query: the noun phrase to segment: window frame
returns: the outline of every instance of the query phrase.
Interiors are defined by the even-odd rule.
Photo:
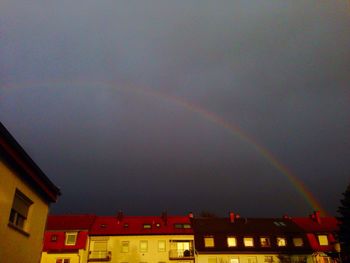
[[[329,241],[328,236],[327,234],[318,234],[317,236],[318,242],[320,246],[327,246],[329,245]],[[322,241],[326,241],[326,243],[321,242],[322,240],[322,238],[326,238]]]
[[[254,237],[248,236],[244,237],[243,236],[243,241],[244,247],[254,247]],[[247,241],[250,240],[251,238],[251,245],[248,245]]]
[[[303,247],[304,245],[304,239],[301,237],[293,237],[292,241],[295,248],[296,247]],[[301,243],[300,246],[297,241],[297,240],[302,242]]]
[[[227,246],[228,248],[237,247],[237,238],[234,236],[227,236],[226,240],[227,242]],[[232,245],[230,245],[230,240],[231,240],[233,241],[234,239],[234,244]]]
[[[204,247],[207,248],[213,248],[215,247],[215,243],[214,236],[204,236],[203,240],[204,242]]]
[[[14,195],[10,212],[9,219],[9,224],[12,228],[13,227],[23,233],[28,235],[27,231],[28,229],[28,219],[31,208],[33,201],[30,199],[23,193],[20,190],[16,189]]]
[[[269,237],[268,237],[263,236],[259,238],[260,247],[266,248],[271,247],[271,242]],[[264,241],[267,241],[265,245],[264,242]]]
[[[158,252],[166,252],[166,240],[158,240]],[[164,248],[161,248],[160,244],[164,244]]]
[[[148,240],[140,240],[139,247],[141,253],[145,253],[148,252]],[[145,244],[145,247],[142,246],[142,244]]]
[[[278,236],[280,237],[276,237],[276,245],[279,247],[286,247],[287,245],[287,239],[286,237]],[[281,243],[278,241],[283,241],[283,243]]]
[[[121,253],[129,253],[129,252],[130,248],[129,250],[130,242],[128,241],[121,241]]]
[[[65,232],[65,245],[68,246],[75,246],[77,242],[77,240],[78,232]],[[69,239],[69,237],[72,237],[70,236],[74,236],[74,242],[71,242]]]

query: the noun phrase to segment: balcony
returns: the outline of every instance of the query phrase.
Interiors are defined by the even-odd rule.
[[[111,259],[111,251],[90,251],[89,253],[88,262],[101,262],[110,261]]]
[[[186,260],[193,259],[194,259],[194,250],[192,249],[184,249],[186,250],[180,249],[172,249],[170,250],[169,251],[169,259],[171,260],[188,259]]]

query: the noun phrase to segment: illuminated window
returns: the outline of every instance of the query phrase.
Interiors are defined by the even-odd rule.
[[[301,238],[293,238],[293,243],[295,247],[299,247],[303,246],[303,239]]]
[[[214,237],[204,237],[204,243],[205,247],[214,247]]]
[[[231,258],[229,263],[239,263],[239,259],[237,258]]]
[[[285,247],[286,245],[286,238],[281,237],[277,237],[277,246],[281,247]]]
[[[148,241],[144,240],[143,240],[141,241],[140,242],[140,252],[147,252],[148,250]]]
[[[56,242],[57,240],[57,235],[53,234],[52,236],[51,234],[51,242]]]
[[[260,237],[260,246],[263,247],[270,247],[270,239],[266,237]]]
[[[129,241],[122,241],[121,244],[121,252],[124,253],[128,253],[129,251]]]
[[[76,243],[77,236],[77,232],[67,232],[66,234],[65,245],[75,245]]]
[[[151,229],[151,224],[144,224],[143,227],[145,229]]]
[[[272,263],[273,261],[273,256],[265,256],[264,262]]]
[[[227,237],[227,246],[230,247],[236,247],[237,245],[237,241],[235,237]]]
[[[158,251],[161,252],[165,252],[166,250],[166,241],[164,240],[159,240],[158,243]]]
[[[318,239],[319,243],[321,246],[325,246],[329,245],[328,239],[327,235],[318,235]]]
[[[30,207],[33,203],[31,200],[18,190],[16,190],[11,210],[9,220],[10,224],[18,228],[23,230],[25,229],[25,225]]]
[[[253,247],[254,245],[254,241],[252,237],[244,237],[243,242],[244,240],[244,246],[247,247]]]

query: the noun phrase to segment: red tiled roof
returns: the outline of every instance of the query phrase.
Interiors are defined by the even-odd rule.
[[[334,232],[338,231],[338,221],[333,217],[321,217],[319,222],[317,222],[317,220],[310,217],[300,217],[298,218],[292,218],[291,220],[297,224],[300,227],[307,232]]]
[[[47,221],[46,230],[89,230],[91,227],[96,217],[95,215],[49,215]]]
[[[101,216],[97,217],[91,229],[90,234],[93,235],[155,235],[174,234],[172,235],[181,234],[193,234],[193,230],[190,226],[190,220],[188,216],[125,216],[121,217],[115,216]],[[150,228],[145,228],[144,225],[146,225]]]
[[[80,231],[77,233],[77,237],[76,242],[74,245],[66,245],[65,243],[66,239],[65,232],[63,231],[46,231],[44,237],[44,244],[43,251],[47,252],[62,253],[73,253],[80,249],[85,249],[87,243],[88,231]],[[55,239],[52,238],[54,235]]]

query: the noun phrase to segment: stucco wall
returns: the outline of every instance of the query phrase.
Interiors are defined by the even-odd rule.
[[[40,262],[40,258],[43,242],[43,237],[48,211],[48,204],[29,186],[22,180],[16,174],[1,158],[0,161],[0,238],[0,263],[36,263]],[[20,191],[34,203],[30,207],[27,221],[26,222],[24,230],[29,234],[27,235],[8,226],[9,221],[9,217],[16,189]]]

